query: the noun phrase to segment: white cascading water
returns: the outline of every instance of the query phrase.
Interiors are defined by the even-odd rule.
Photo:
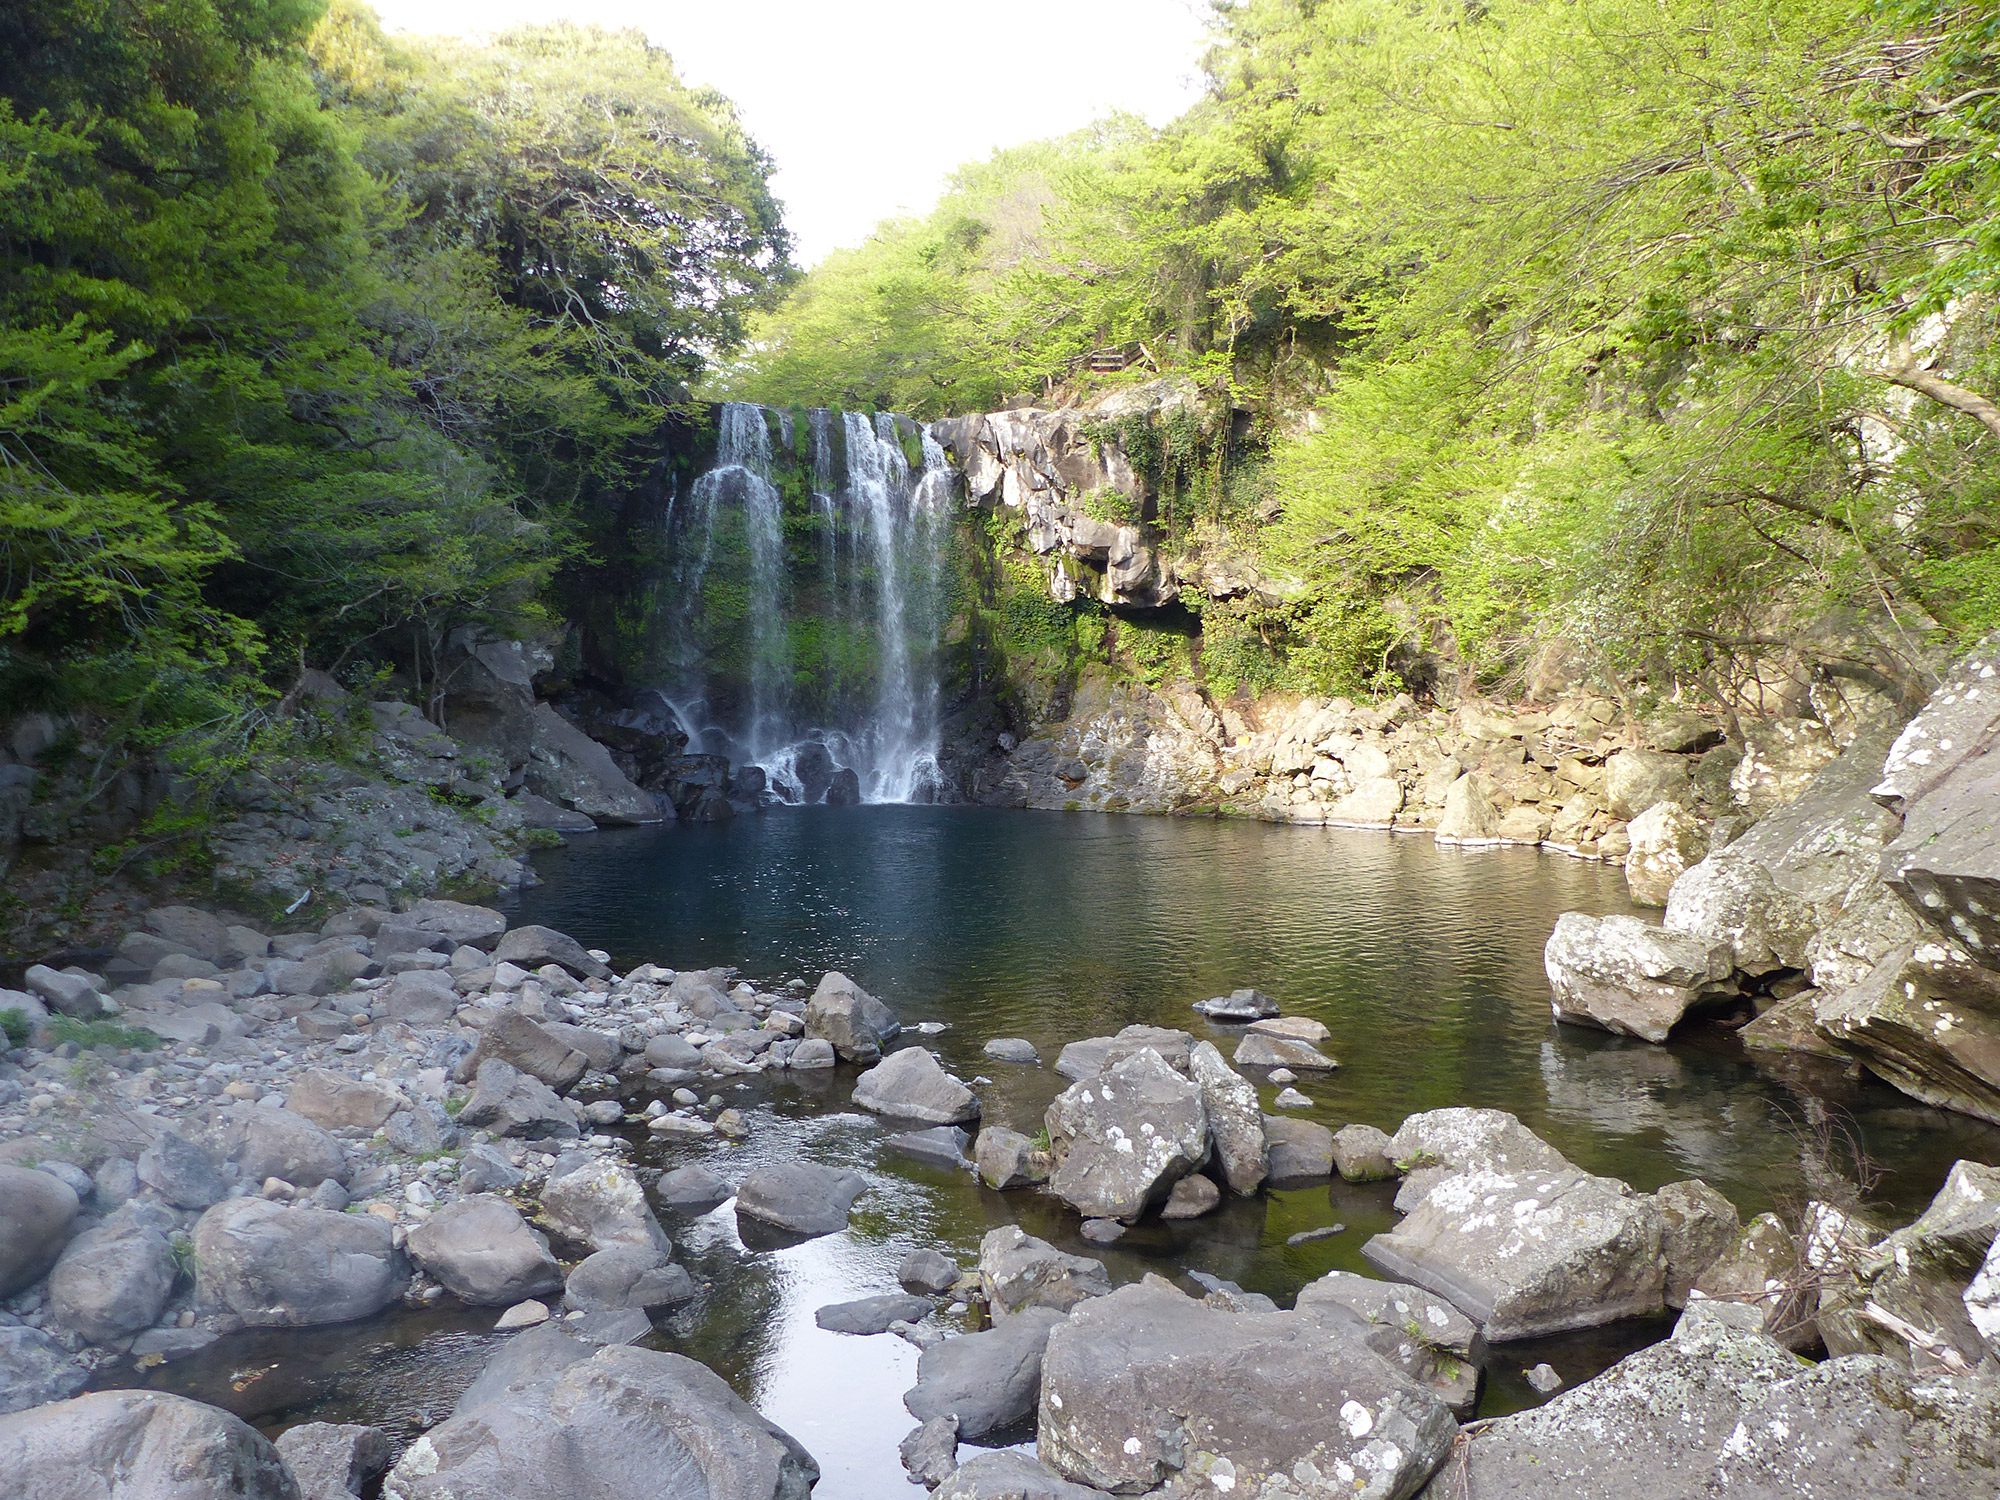
[[[810,439],[810,507],[821,528],[818,589],[820,608],[842,626],[873,638],[877,668],[873,703],[849,705],[838,723],[801,722],[792,708],[782,497],[772,478],[772,452],[766,413],[757,407],[732,402],[721,409],[715,466],[694,483],[679,531],[668,516],[681,633],[703,603],[718,531],[730,525],[725,506],[733,498],[741,507],[750,600],[751,656],[745,722],[720,723],[702,697],[699,660],[684,660],[685,682],[670,685],[667,695],[690,735],[690,749],[762,766],[774,793],[800,801],[808,763],[852,768],[865,802],[930,802],[950,794],[939,768],[939,689],[936,673],[952,495],[951,470],[943,450],[925,434],[922,472],[913,479],[894,417],[812,410],[802,434],[780,413],[781,440],[789,448]],[[835,475],[835,426],[846,456],[845,474]]]

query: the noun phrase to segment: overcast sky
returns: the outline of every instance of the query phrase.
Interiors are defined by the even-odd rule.
[[[524,21],[566,20],[640,29],[673,54],[685,80],[714,85],[735,100],[749,129],[778,164],[774,184],[797,242],[796,260],[808,266],[831,249],[859,242],[878,219],[928,208],[951,169],[1001,147],[1068,132],[1117,109],[1136,112],[1161,125],[1194,98],[1196,67],[1203,45],[1203,0],[1017,0],[1005,7],[976,6],[957,0],[427,0],[373,0],[390,29],[463,35],[498,30]]]

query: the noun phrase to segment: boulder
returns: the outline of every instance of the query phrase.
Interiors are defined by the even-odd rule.
[[[1899,733],[1884,756],[1870,793],[1881,805],[1899,814],[1943,783],[1968,759],[1986,752],[2000,735],[2000,693],[1993,685],[2000,668],[2000,636],[1988,636],[1955,665],[1922,708]]]
[[[51,1274],[48,1289],[50,1314],[58,1326],[96,1342],[109,1342],[148,1328],[158,1321],[178,1276],[164,1227],[170,1227],[173,1219],[154,1207],[151,1215],[131,1204],[71,1241]]]
[[[854,1172],[801,1162],[761,1168],[749,1174],[738,1187],[736,1205],[739,1217],[746,1216],[792,1234],[816,1237],[845,1230],[851,1205],[867,1188],[866,1180]]]
[[[50,1009],[72,1018],[89,1021],[115,1012],[116,1007],[109,1002],[95,976],[67,973],[42,965],[32,965],[25,971],[24,980],[28,990],[42,999]]]
[[[896,1322],[917,1322],[930,1313],[933,1304],[926,1298],[900,1293],[875,1296],[821,1307],[815,1313],[816,1326],[829,1331],[857,1335],[873,1335],[885,1332]]]
[[[646,1200],[645,1193],[631,1167],[615,1157],[578,1155],[562,1157],[551,1170],[540,1195],[544,1219],[556,1233],[597,1251],[619,1246],[637,1246],[668,1254],[672,1246]]]
[[[1603,800],[1608,810],[1618,819],[1631,820],[1661,802],[1682,800],[1686,795],[1692,765],[1685,757],[1652,750],[1631,748],[1618,751],[1607,759],[1604,768]]]
[[[1013,1063],[1034,1064],[1039,1062],[1040,1054],[1032,1043],[1023,1038],[995,1038],[987,1042],[982,1049],[984,1055],[995,1060]]]
[[[1293,1186],[1306,1182],[1327,1180],[1333,1173],[1333,1133],[1328,1127],[1312,1121],[1278,1116],[1264,1115],[1262,1121],[1267,1142],[1268,1182],[1275,1187]]]
[[[569,1092],[590,1068],[589,1058],[516,1010],[506,1009],[493,1014],[470,1055],[458,1066],[461,1079],[474,1077],[484,1062],[497,1059],[549,1086],[559,1094]]]
[[[1931,942],[1892,951],[1862,982],[1839,994],[1822,997],[1815,1003],[1814,1018],[1820,1032],[1839,1047],[1861,1057],[1870,1070],[1905,1093],[1924,1102],[2000,1124],[2000,975],[1973,961],[1964,948]]]
[[[899,1456],[912,1481],[933,1490],[950,1477],[958,1465],[958,1425],[955,1417],[943,1416],[923,1423],[909,1433],[899,1445]]]
[[[1730,797],[1737,810],[1755,819],[1801,799],[1818,771],[1837,758],[1839,750],[1825,725],[1816,719],[1778,718],[1743,722],[1743,755],[1730,774]]]
[[[644,1052],[644,1058],[648,1067],[691,1071],[698,1070],[702,1064],[701,1052],[678,1033],[662,1033],[648,1039]]]
[[[554,963],[579,979],[608,979],[612,973],[607,966],[592,958],[579,942],[568,935],[540,925],[530,925],[509,930],[499,941],[493,951],[494,964],[511,963],[525,970],[533,971]]]
[[[298,1484],[300,1500],[356,1500],[388,1466],[394,1454],[388,1435],[380,1428],[365,1425],[310,1422],[287,1428],[276,1440],[276,1448]]]
[[[882,1044],[897,1035],[901,1028],[893,1011],[839,971],[825,974],[808,1004],[805,1015],[805,1037],[829,1042],[843,1061],[872,1063],[880,1057]]]
[[[930,1052],[922,1047],[907,1047],[893,1053],[861,1075],[853,1092],[854,1102],[875,1113],[948,1125],[974,1121],[980,1116],[979,1099],[957,1079],[946,1072]]]
[[[450,900],[432,898],[418,901],[404,915],[404,920],[416,927],[438,934],[448,945],[447,951],[462,946],[469,946],[488,952],[492,951],[506,931],[505,917],[498,910]]]
[[[1221,1189],[1212,1179],[1197,1172],[1175,1182],[1159,1213],[1162,1221],[1180,1221],[1201,1217],[1215,1210],[1221,1203]]]
[[[1456,1172],[1480,1169],[1558,1172],[1570,1165],[1557,1151],[1527,1130],[1513,1114],[1501,1110],[1451,1107],[1407,1116],[1388,1144],[1388,1156],[1402,1172],[1428,1168],[1446,1168]]]
[[[805,1500],[818,1477],[818,1467],[797,1440],[757,1414],[718,1375],[684,1356],[622,1345],[594,1349],[574,1339],[562,1357],[550,1358],[553,1346],[565,1342],[558,1331],[514,1365],[503,1348],[446,1421],[415,1440],[391,1470],[384,1492],[403,1500],[700,1500]]]
[[[1199,1087],[1175,1071],[1152,1049],[1142,1049],[1095,1079],[1074,1084],[1051,1104],[1045,1116],[1055,1165],[1048,1186],[1086,1217],[1134,1220],[1164,1200],[1175,1181],[1200,1167],[1207,1159],[1209,1126]]]
[[[574,1138],[579,1132],[575,1116],[553,1089],[494,1058],[480,1065],[472,1094],[457,1118],[462,1127],[489,1129],[494,1135],[540,1140]]]
[[[359,1080],[326,1069],[309,1069],[288,1092],[285,1108],[326,1129],[353,1128],[372,1130],[381,1127],[398,1109],[407,1108],[408,1101],[398,1089],[387,1083]]]
[[[933,1492],[931,1500],[1105,1500],[1104,1491],[1068,1482],[1031,1456],[1013,1449],[982,1452],[952,1470]]]
[[[471,1305],[504,1307],[551,1292],[563,1284],[563,1275],[542,1234],[529,1226],[512,1204],[491,1194],[480,1194],[443,1205],[408,1235],[409,1253],[423,1269],[460,1300]]]
[[[1330,1035],[1328,1028],[1317,1020],[1300,1016],[1276,1016],[1251,1022],[1247,1029],[1248,1033],[1282,1038],[1315,1044],[1327,1040]]]
[[[938,1125],[924,1130],[901,1132],[888,1136],[884,1143],[889,1149],[927,1163],[956,1170],[972,1169],[975,1163],[965,1154],[973,1139],[965,1130],[949,1125]]]
[[[370,998],[371,1011],[377,1018],[422,1027],[440,1026],[452,1021],[461,1001],[449,973],[439,970],[412,970],[394,975],[386,986],[373,992]]]
[[[1400,1174],[1389,1153],[1390,1137],[1376,1127],[1358,1123],[1346,1125],[1333,1133],[1331,1142],[1333,1165],[1341,1179],[1350,1182],[1366,1182],[1392,1179]]]
[[[343,1183],[349,1174],[341,1144],[319,1125],[288,1108],[240,1106],[230,1111],[222,1131],[227,1158],[237,1164],[245,1183],[258,1184],[274,1176],[301,1189],[310,1189],[329,1179]]]
[[[1996,1239],[1980,1268],[1961,1295],[1968,1319],[1977,1333],[1981,1336],[1990,1352],[2000,1356],[2000,1237]]]
[[[1229,1190],[1240,1195],[1255,1194],[1268,1174],[1268,1154],[1263,1122],[1254,1085],[1230,1068],[1213,1042],[1202,1041],[1190,1049],[1189,1075],[1199,1091],[1210,1127],[1210,1160],[1219,1167]]]
[[[1295,1071],[1328,1071],[1338,1068],[1338,1062],[1307,1042],[1252,1032],[1241,1038],[1233,1058],[1239,1067],[1286,1068]]]
[[[1476,1325],[1451,1304],[1418,1287],[1334,1271],[1300,1289],[1295,1306],[1301,1312],[1331,1308],[1344,1309],[1362,1324],[1361,1340],[1373,1352],[1437,1395],[1460,1420],[1470,1420],[1478,1402],[1484,1341]]]
[[[1629,895],[1636,904],[1664,908],[1675,880],[1706,855],[1708,830],[1696,814],[1678,801],[1659,801],[1631,820],[1626,829],[1630,843],[1624,866]]]
[[[300,1488],[275,1447],[242,1419],[211,1406],[160,1392],[123,1390],[101,1392],[0,1417],[0,1475],[5,1475],[10,1500],[254,1500],[301,1500]]]
[[[1404,794],[1402,784],[1391,774],[1358,779],[1350,791],[1329,805],[1325,815],[1327,823],[1343,826],[1368,827],[1389,827],[1403,806]]]
[[[146,929],[176,950],[213,963],[224,957],[231,943],[228,926],[219,918],[196,908],[185,906],[155,907],[145,913],[143,922]]]
[[[1280,1012],[1280,1005],[1270,997],[1252,988],[1235,989],[1228,995],[1197,1002],[1191,1007],[1211,1020],[1225,1024],[1247,1023],[1278,1016]]]
[[[1752,1221],[1738,1237],[1736,1243],[1696,1277],[1689,1300],[1707,1299],[1753,1308],[1758,1315],[1753,1326],[1793,1350],[1809,1349],[1819,1343],[1816,1321],[1819,1275],[1805,1266],[1793,1236],[1776,1214],[1764,1213]]]
[[[958,1418],[960,1436],[969,1441],[1024,1421],[1035,1412],[1041,1384],[1043,1356],[1051,1330],[1065,1322],[1065,1314],[1050,1308],[1028,1307],[986,1331],[948,1338],[924,1350],[919,1360],[917,1385],[904,1395],[904,1406],[922,1422],[948,1415]]]
[[[1083,1300],[1107,1294],[1112,1289],[1107,1270],[1099,1260],[1064,1253],[1045,1241],[1027,1234],[1014,1224],[988,1230],[981,1243],[978,1271],[982,1293],[998,1319],[1032,1306],[1067,1312]]]
[[[1362,1256],[1389,1276],[1437,1291],[1482,1325],[1488,1340],[1495,1343],[1567,1332],[1659,1312],[1665,1304],[1664,1218],[1651,1200],[1631,1195],[1622,1184],[1570,1170],[1556,1172],[1479,1169],[1439,1181],[1398,1227],[1368,1240]]]
[[[625,1053],[618,1037],[612,1033],[558,1021],[540,1022],[542,1030],[550,1037],[582,1054],[586,1059],[589,1069],[607,1073],[615,1072]]]
[[[1056,1071],[1063,1076],[1079,1081],[1099,1076],[1117,1063],[1143,1050],[1155,1051],[1175,1072],[1188,1073],[1192,1038],[1184,1031],[1135,1024],[1125,1027],[1115,1037],[1094,1037],[1066,1045],[1059,1054]]]
[[[657,1247],[626,1244],[598,1251],[582,1260],[568,1276],[563,1301],[569,1310],[586,1312],[634,1308],[648,1312],[692,1299],[699,1290],[687,1270],[668,1261]]]
[[[209,1207],[227,1196],[230,1186],[204,1148],[169,1129],[162,1131],[138,1158],[138,1180],[164,1201],[178,1208],[196,1210]]]
[[[50,1174],[18,1166],[0,1165],[0,1297],[9,1296],[39,1280],[56,1262],[70,1238],[79,1210],[78,1196],[67,1183]]]
[[[474,1143],[464,1150],[460,1160],[459,1188],[466,1192],[483,1192],[506,1191],[519,1186],[525,1179],[525,1174],[511,1164],[500,1149],[486,1143]]]
[[[974,1163],[977,1174],[988,1187],[1002,1191],[1030,1186],[1047,1181],[1051,1170],[1050,1153],[1037,1147],[1031,1137],[1003,1127],[987,1126],[980,1131],[974,1146]]]
[[[666,1173],[659,1180],[656,1190],[659,1200],[670,1208],[687,1213],[703,1213],[727,1200],[733,1191],[725,1181],[707,1168],[699,1164],[689,1164]]]
[[[1723,944],[1649,925],[1637,918],[1624,916],[1595,917],[1573,911],[1562,915],[1545,947],[1544,961],[1553,997],[1552,1008],[1556,1019],[1661,1043],[1690,1007],[1707,995],[1732,989],[1730,953]]]
[[[456,1143],[458,1133],[450,1115],[438,1103],[425,1100],[421,1105],[399,1111],[391,1117],[384,1128],[385,1141],[394,1150],[413,1157],[422,1157],[448,1149]]]
[[[1666,1306],[1676,1309],[1684,1307],[1696,1282],[1725,1256],[1731,1254],[1742,1237],[1743,1226],[1734,1204],[1697,1178],[1665,1185],[1651,1196],[1664,1221],[1663,1248],[1667,1259]]]
[[[1332,1307],[1290,1312],[1228,1312],[1203,1305],[1154,1277],[1083,1305],[1049,1336],[1038,1415],[1038,1452],[1043,1462],[1074,1480],[1126,1495],[1172,1484],[1264,1495],[1266,1480],[1308,1473],[1332,1479],[1325,1492],[1403,1497],[1412,1494],[1448,1453],[1458,1427],[1442,1400],[1367,1349],[1351,1312]]]
[[[66,1400],[81,1391],[90,1381],[90,1370],[72,1359],[68,1352],[44,1331],[24,1325],[0,1325],[0,1414],[23,1411]],[[5,1467],[6,1448],[0,1443],[0,1474],[11,1478],[13,1471]]]
[[[252,1326],[296,1327],[350,1321],[369,1316],[400,1297],[408,1280],[402,1257],[393,1247],[391,1225],[374,1215],[340,1213],[315,1208],[287,1207],[263,1199],[239,1198],[219,1204],[202,1215],[193,1232],[198,1300],[208,1308],[234,1314]]]
[[[525,710],[525,724],[515,729],[509,739],[526,738],[526,755],[521,761],[526,791],[606,825],[646,825],[666,820],[659,799],[631,782],[604,745],[597,743],[548,703],[537,703]]]
[[[1445,794],[1442,813],[1434,833],[1434,839],[1438,844],[1479,846],[1499,843],[1499,816],[1471,774],[1464,774],[1453,781]]]

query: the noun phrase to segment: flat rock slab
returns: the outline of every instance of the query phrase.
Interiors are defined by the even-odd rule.
[[[1253,1030],[1242,1038],[1233,1057],[1237,1066],[1271,1069],[1287,1068],[1297,1071],[1330,1071],[1338,1068],[1338,1062],[1308,1042],[1258,1033]]]
[[[892,1324],[898,1322],[918,1322],[933,1309],[928,1298],[903,1294],[886,1294],[820,1307],[815,1314],[816,1326],[829,1331],[859,1335],[872,1335],[887,1332]]]
[[[904,1132],[889,1136],[885,1143],[891,1149],[921,1161],[958,1170],[971,1170],[975,1164],[966,1152],[972,1140],[965,1131],[955,1126],[939,1125],[922,1131]]]

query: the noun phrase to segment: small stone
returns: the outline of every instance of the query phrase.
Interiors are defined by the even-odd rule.
[[[1295,1088],[1286,1087],[1276,1096],[1275,1105],[1281,1108],[1307,1108],[1312,1106],[1312,1099]]]
[[[1196,1218],[1213,1211],[1220,1203],[1220,1190],[1213,1180],[1201,1174],[1193,1174],[1175,1183],[1161,1212],[1161,1218],[1170,1221]]]
[[[1346,1227],[1342,1222],[1328,1226],[1324,1226],[1299,1232],[1288,1236],[1286,1243],[1290,1248],[1333,1237],[1345,1232]]]
[[[950,1291],[960,1279],[960,1269],[953,1259],[934,1249],[918,1249],[906,1256],[898,1269],[898,1281],[906,1287],[939,1294]]]
[[[1289,1085],[1297,1081],[1297,1074],[1289,1068],[1273,1068],[1267,1075],[1268,1082],[1278,1085]]]
[[[997,1038],[986,1043],[983,1049],[985,1055],[999,1061],[1027,1064],[1039,1063],[1039,1052],[1030,1041],[1019,1038]]]
[[[1116,1219],[1091,1219],[1083,1222],[1080,1231],[1082,1237],[1094,1243],[1108,1245],[1114,1243],[1125,1234],[1125,1226]]]
[[[1547,1363],[1543,1362],[1523,1373],[1529,1384],[1538,1392],[1544,1395],[1550,1395],[1563,1387],[1564,1382],[1558,1373]]]
[[[546,1322],[550,1316],[550,1311],[546,1304],[538,1300],[531,1299],[513,1305],[503,1312],[494,1326],[496,1331],[506,1331],[534,1326]]]

